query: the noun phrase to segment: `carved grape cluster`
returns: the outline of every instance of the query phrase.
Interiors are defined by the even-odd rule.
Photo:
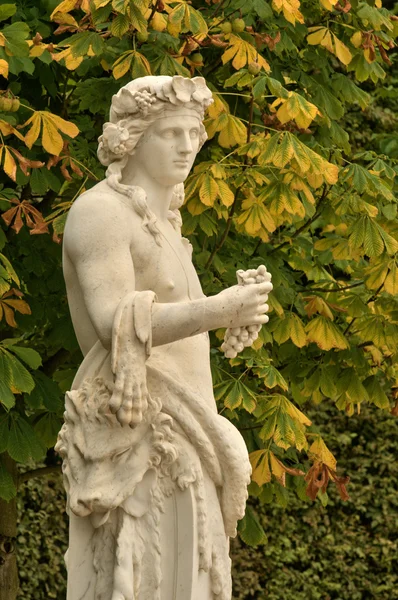
[[[234,358],[246,347],[250,347],[258,337],[261,325],[254,324],[248,326],[233,328],[228,328],[225,333],[224,341],[221,347],[225,354],[226,358]],[[271,275],[263,264],[256,269],[242,270],[237,271],[238,285],[244,285],[267,282],[271,282]],[[264,295],[264,300],[268,300],[268,295]]]
[[[134,98],[137,104],[138,109],[145,117],[148,112],[149,108],[156,102],[156,97],[146,90],[136,91],[134,94]]]

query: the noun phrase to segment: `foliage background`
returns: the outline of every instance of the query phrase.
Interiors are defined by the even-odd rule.
[[[58,465],[51,450],[62,420],[63,394],[70,386],[81,356],[71,327],[61,269],[61,237],[68,209],[79,194],[104,176],[95,151],[112,94],[133,77],[152,74],[204,75],[215,95],[205,123],[210,137],[186,186],[187,201],[183,210],[184,232],[193,242],[196,265],[205,293],[213,294],[236,282],[235,270],[265,264],[274,276],[275,291],[270,295],[270,322],[254,345],[229,362],[219,350],[223,331],[212,334],[212,363],[218,407],[243,431],[255,471],[250,489],[255,507],[280,505],[317,497],[326,507],[328,479],[335,482],[342,498],[346,498],[344,471],[354,477],[360,468],[336,472],[336,456],[346,450],[341,438],[324,438],[325,426],[319,416],[325,404],[331,406],[331,416],[360,414],[368,403],[370,410],[397,415],[398,273],[397,269],[398,229],[395,183],[398,155],[396,127],[396,71],[393,64],[398,18],[391,3],[339,0],[249,0],[193,1],[63,0],[20,1],[14,4],[0,0],[0,69],[3,91],[0,96],[1,167],[0,226],[0,497],[7,500],[15,496],[18,484],[5,469],[1,454],[7,453],[21,466],[44,460],[47,469]],[[241,539],[255,547],[265,540],[265,531],[250,506],[240,528]]]
[[[315,415],[321,424],[326,439],[332,447],[339,448],[338,459],[343,469],[353,475],[350,487],[351,500],[343,504],[334,492],[328,506],[292,498],[287,508],[266,505],[262,507],[257,502],[253,505],[264,527],[268,542],[256,548],[250,548],[240,541],[233,540],[232,547],[234,594],[235,600],[338,600],[392,600],[397,597],[398,573],[398,546],[396,526],[396,516],[398,508],[398,465],[396,459],[396,441],[398,433],[398,423],[394,417],[387,415],[381,417],[368,409],[359,417],[349,417],[322,409]],[[67,524],[64,509],[64,496],[60,475],[52,475],[50,479],[34,479],[23,485],[19,499],[20,514],[19,533],[19,556],[21,587],[20,600],[46,600],[50,598],[65,599],[65,572],[62,558],[67,546]]]

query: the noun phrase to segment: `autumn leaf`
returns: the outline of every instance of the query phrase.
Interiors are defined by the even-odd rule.
[[[55,155],[59,155],[63,148],[64,141],[60,133],[60,131],[72,138],[76,137],[79,132],[78,127],[72,123],[67,121],[55,114],[45,111],[36,111],[21,127],[31,126],[25,137],[25,143],[30,149],[38,138],[41,130],[42,132],[42,144],[44,149],[49,153]]]
[[[310,33],[307,37],[307,43],[310,45],[320,45],[326,48],[330,52],[334,54],[344,65],[348,65],[352,60],[352,54],[346,45],[333,33],[326,27],[318,27],[314,26],[309,28]]]
[[[14,312],[16,311],[22,314],[31,314],[31,310],[27,302],[21,299],[23,295],[21,291],[14,289],[16,288],[12,288],[9,290],[0,297],[0,322],[4,316],[7,324],[15,329],[17,326],[15,319]],[[13,298],[13,296],[17,296],[17,298]]]
[[[320,349],[328,351],[333,348],[342,350],[347,349],[349,345],[347,340],[338,326],[333,323],[327,318],[320,316],[314,318],[307,324],[306,329],[307,337],[309,342],[313,342],[317,344]]]
[[[113,75],[116,80],[122,77],[130,70],[134,78],[145,76],[151,74],[151,68],[149,62],[142,54],[135,50],[124,52],[113,64]]]
[[[296,21],[299,23],[304,23],[304,18],[300,10],[300,4],[299,0],[272,0],[272,6],[278,13],[282,12],[286,20],[295,26]]]
[[[276,115],[282,124],[286,123],[292,120],[296,122],[297,126],[303,129],[308,128],[311,123],[316,117],[316,116],[321,114],[316,106],[305,99],[304,97],[297,93],[290,91],[288,94],[288,98],[278,98],[269,108],[274,109],[279,105]]]
[[[16,198],[9,200],[14,206],[2,214],[2,217],[6,224],[12,228],[18,234],[23,226],[23,215],[25,218],[26,222],[31,234],[35,234],[48,233],[48,227],[44,220],[42,215],[38,209],[36,208],[26,200],[20,201]],[[14,221],[13,225],[10,224]]]
[[[338,477],[336,471],[328,466],[328,465],[321,462],[316,462],[310,469],[305,477],[305,481],[307,482],[306,494],[311,500],[315,500],[319,492],[326,493],[329,482],[331,480],[336,484],[341,498],[343,500],[348,500],[349,496],[346,489],[346,484],[350,481],[350,477]]]
[[[252,44],[244,39],[231,33],[229,39],[229,46],[222,55],[222,61],[225,65],[228,61],[232,60],[232,64],[235,69],[238,70],[249,64],[255,62],[262,67],[268,72],[270,71],[270,65]]]

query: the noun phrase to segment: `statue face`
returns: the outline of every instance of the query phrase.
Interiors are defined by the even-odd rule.
[[[150,178],[165,186],[173,186],[183,182],[187,177],[192,166],[199,148],[200,140],[200,120],[194,116],[188,115],[182,108],[181,111],[173,111],[172,115],[158,119],[150,125],[137,144],[132,160],[135,169],[142,171]]]

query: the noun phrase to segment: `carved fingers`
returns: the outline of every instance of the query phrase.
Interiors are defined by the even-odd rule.
[[[241,270],[237,271],[237,277],[239,285],[245,286],[245,295],[242,304],[243,319],[246,315],[250,325],[226,329],[224,341],[221,347],[227,358],[234,358],[246,347],[250,347],[258,337],[261,326],[269,321],[267,313],[269,309],[267,302],[269,293],[273,288],[271,281],[271,275],[263,264],[256,269],[250,269],[246,271]]]
[[[113,391],[109,406],[112,413],[116,414],[116,416],[121,425],[127,424],[133,427],[141,422],[148,407],[148,391],[146,385],[141,377],[137,377],[137,368],[134,369],[128,368],[119,368],[116,374]]]

